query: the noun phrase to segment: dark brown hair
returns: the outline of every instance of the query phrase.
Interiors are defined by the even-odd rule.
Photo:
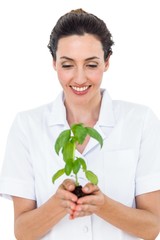
[[[56,60],[56,54],[58,42],[61,38],[73,35],[83,35],[86,33],[91,34],[98,38],[100,41],[103,47],[104,53],[104,59],[106,60],[108,56],[112,54],[112,48],[111,48],[114,43],[112,39],[112,36],[106,25],[103,20],[100,19],[94,15],[90,13],[85,12],[83,9],[77,9],[71,11],[60,17],[52,31],[50,36],[50,40],[48,46],[52,55],[54,60]]]

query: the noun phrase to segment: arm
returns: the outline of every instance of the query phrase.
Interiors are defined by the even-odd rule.
[[[75,211],[72,211],[72,218],[88,215],[95,214],[102,218],[106,221],[120,229],[131,234],[143,239],[148,240],[152,240],[156,238],[160,230],[160,191],[157,191],[137,196],[136,199],[137,209],[131,208],[124,205],[116,201],[111,199],[102,193],[98,188],[99,187],[89,184],[82,190],[85,192],[92,193],[93,195],[88,196],[78,199],[77,205]],[[88,187],[88,192],[87,190]]]
[[[63,182],[60,186],[55,194],[48,201],[38,208],[36,208],[36,202],[32,200],[17,197],[13,197],[14,207],[15,237],[16,235],[17,240],[35,240],[39,239],[49,232],[54,225],[56,225],[67,213],[71,214],[71,209],[75,207],[75,203],[77,200],[76,196],[69,191],[73,190],[74,186],[69,184],[65,180],[65,189]]]

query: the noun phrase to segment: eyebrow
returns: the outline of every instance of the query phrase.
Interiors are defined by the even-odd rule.
[[[75,60],[66,56],[62,56],[61,58],[60,56],[60,59],[64,59],[72,61],[73,61]],[[86,58],[85,61],[87,61],[95,59],[101,59],[95,56],[92,57]]]

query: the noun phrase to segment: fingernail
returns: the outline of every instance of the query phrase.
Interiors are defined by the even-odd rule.
[[[71,208],[70,206],[71,210],[75,210],[75,206],[71,206]]]
[[[71,220],[75,219],[73,217],[73,215],[69,215],[69,219]]]
[[[71,190],[73,190],[73,185],[69,185],[68,189]]]
[[[89,192],[89,188],[87,187],[84,188],[85,192]]]

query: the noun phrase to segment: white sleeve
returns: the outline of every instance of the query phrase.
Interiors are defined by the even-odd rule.
[[[0,195],[5,197],[10,198],[10,196],[16,196],[35,200],[34,176],[33,172],[33,168],[30,156],[29,147],[29,143],[26,132],[27,132],[27,126],[25,117],[22,113],[18,113],[14,121],[10,130],[7,142],[5,157],[4,162],[2,168],[0,179]]]
[[[158,190],[160,190],[160,122],[156,117],[153,112],[149,109],[148,110],[145,119],[143,128],[142,132],[142,136],[140,148],[139,160],[137,168],[136,181],[136,195],[140,195],[141,194]]]

